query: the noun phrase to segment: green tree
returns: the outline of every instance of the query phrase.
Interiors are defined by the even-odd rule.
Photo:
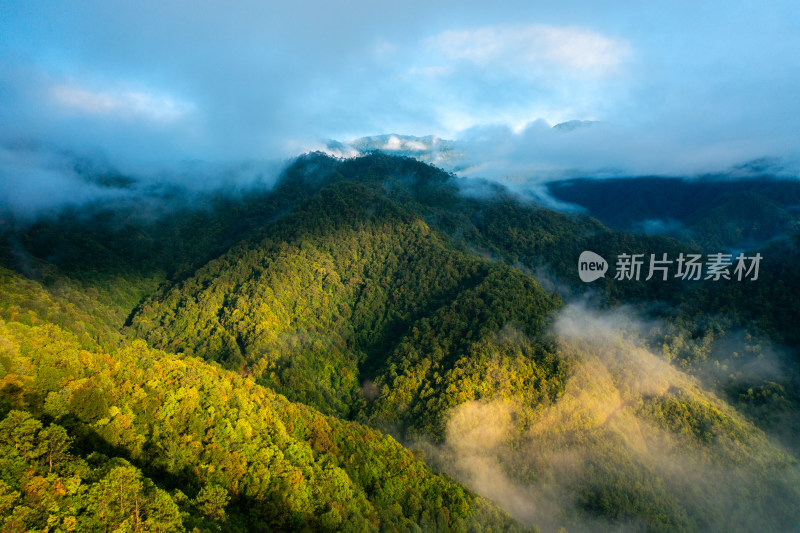
[[[203,515],[209,519],[216,522],[222,522],[225,518],[225,508],[230,500],[227,490],[222,486],[215,484],[206,484],[199,492],[194,501],[194,503]]]

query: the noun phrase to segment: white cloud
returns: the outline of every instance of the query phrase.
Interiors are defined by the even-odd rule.
[[[569,131],[552,128],[547,121],[535,120],[521,128],[499,123],[469,128],[457,134],[456,139],[460,152],[467,155],[459,163],[465,170],[460,172],[462,176],[495,179],[516,187],[557,179],[584,176],[602,177],[636,175],[691,176],[724,171],[751,161],[774,156],[785,168],[783,172],[789,175],[797,172],[796,155],[799,145],[796,139],[788,136],[774,136],[756,139],[731,134],[729,139],[718,140],[712,137],[691,136],[695,133],[681,124],[642,126],[603,122]]]
[[[184,117],[194,109],[192,105],[167,95],[141,90],[124,89],[108,90],[95,90],[73,83],[63,83],[52,86],[50,93],[52,99],[61,106],[70,110],[92,115],[114,117],[128,119],[143,119],[154,122],[169,123]]]
[[[766,6],[742,0],[700,8],[691,3],[573,2],[509,2],[499,5],[473,1],[380,3],[357,0],[347,12],[319,0],[280,3],[247,2],[234,8],[220,4],[193,11],[152,0],[143,0],[125,8],[82,0],[55,0],[47,3],[21,2],[0,21],[0,140],[34,139],[80,152],[101,148],[111,160],[163,160],[285,157],[323,139],[343,139],[394,132],[449,137],[476,126],[504,124],[511,129],[483,155],[498,157],[521,170],[614,168],[626,172],[703,171],[720,161],[758,156],[797,156],[800,118],[799,34],[790,22],[797,19],[798,1],[780,0]],[[532,135],[526,125],[540,117],[553,124],[574,119],[597,120],[620,126],[560,136]]]
[[[423,151],[429,149],[424,143],[409,139],[400,139],[399,137],[392,135],[388,139],[382,149],[390,151]]]
[[[395,151],[401,149],[401,143],[399,138],[395,136],[391,136],[387,141],[384,149],[389,150]]]
[[[480,67],[528,68],[532,67],[553,68],[581,76],[600,77],[618,72],[632,52],[630,46],[625,40],[609,37],[586,29],[575,27],[558,27],[538,24],[511,26],[487,26],[469,30],[446,31],[426,40],[427,47],[451,60],[471,62]]]

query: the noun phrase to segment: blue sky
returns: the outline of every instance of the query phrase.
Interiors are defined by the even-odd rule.
[[[30,144],[102,155],[119,166],[198,159],[216,161],[285,157],[322,146],[327,138],[343,140],[383,133],[439,136],[464,141],[474,159],[487,161],[485,173],[529,175],[556,171],[676,174],[720,170],[759,157],[797,158],[800,148],[800,3],[794,1],[630,2],[420,2],[326,2],[96,1],[1,1],[0,6],[0,140],[6,148]],[[571,119],[603,121],[603,126],[556,137],[546,126]],[[5,153],[2,158],[20,167],[19,157]]]

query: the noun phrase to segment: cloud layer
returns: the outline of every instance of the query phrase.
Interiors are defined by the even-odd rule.
[[[799,151],[800,105],[800,36],[797,27],[800,11],[796,3],[782,0],[757,5],[743,1],[695,3],[564,2],[556,6],[468,1],[384,3],[356,2],[343,6],[312,0],[277,5],[245,0],[233,6],[217,2],[142,2],[106,5],[82,0],[7,4],[0,19],[0,143],[39,142],[75,152],[102,152],[122,170],[144,161],[274,159],[325,146],[328,139],[346,140],[368,135],[395,133],[465,139],[476,162],[488,162],[486,172],[530,175],[555,169],[588,173],[610,169],[631,173],[685,173],[738,163],[754,157],[795,157]],[[607,126],[559,137],[543,133],[538,118],[552,124],[574,119],[602,121]]]
[[[470,62],[482,68],[495,68],[499,66],[510,70],[525,69],[518,75],[527,76],[532,69],[542,74],[547,70],[554,70],[567,75],[578,77],[597,77],[615,73],[630,53],[629,45],[624,41],[607,37],[586,29],[574,27],[558,27],[539,24],[509,26],[486,26],[468,30],[449,30],[425,40],[425,45],[432,51],[443,56],[445,60]]]

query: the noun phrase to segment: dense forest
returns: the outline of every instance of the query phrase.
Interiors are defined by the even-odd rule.
[[[800,184],[794,179],[773,177],[757,164],[751,164],[727,174],[706,175],[690,179],[656,177],[622,178],[598,180],[578,179],[552,182],[547,185],[548,190],[555,198],[581,206],[589,213],[614,229],[640,231],[674,236],[714,251],[760,246],[767,241],[799,230],[797,217],[800,206]]]
[[[690,233],[637,231],[634,221],[678,218],[689,200],[637,204],[614,219],[556,212],[495,184],[470,182],[418,161],[376,153],[345,160],[314,153],[291,162],[274,185],[210,193],[138,191],[132,178],[99,176],[107,186],[131,191],[113,204],[87,204],[24,219],[5,213],[0,231],[0,514],[3,531],[559,531],[789,531],[800,522],[800,374],[797,370],[800,324],[797,221],[790,194],[775,195],[770,180],[737,184],[732,192],[719,184],[683,193],[695,203]],[[758,281],[603,278],[586,285],[577,276],[577,258],[584,249],[604,255],[705,253],[749,239],[764,257]],[[776,214],[763,228],[745,224],[714,235],[702,229],[747,209]],[[645,180],[629,185],[664,196],[670,184]],[[578,202],[595,194],[566,186],[553,194]]]

